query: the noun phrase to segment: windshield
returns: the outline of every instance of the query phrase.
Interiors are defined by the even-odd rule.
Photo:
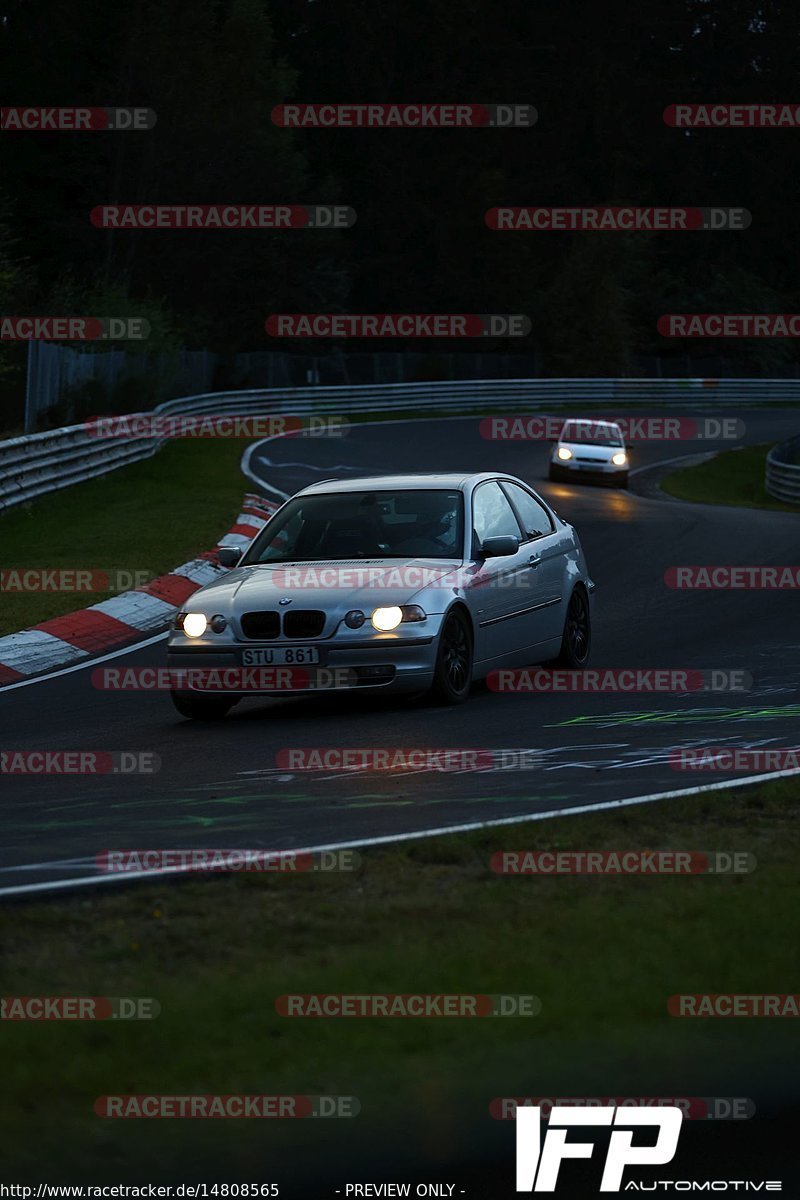
[[[308,495],[294,498],[262,530],[242,559],[241,565],[257,563],[355,560],[370,558],[406,558],[410,557],[461,558],[463,543],[463,499],[460,491],[399,489],[394,491],[365,491]]]
[[[624,443],[619,428],[612,425],[597,423],[589,421],[572,421],[566,423],[563,428],[560,439],[563,442],[579,443],[622,447]]]

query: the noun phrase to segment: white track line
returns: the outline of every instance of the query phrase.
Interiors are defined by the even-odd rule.
[[[244,450],[240,463],[240,468],[245,477],[262,489],[269,491],[279,498],[281,505],[289,498],[288,494],[260,479],[250,468],[250,460],[253,452],[261,446],[274,439],[285,435],[276,434],[253,443]]]
[[[634,469],[629,472],[631,476],[662,467],[682,462],[687,465],[691,465],[689,460],[693,460],[696,465],[703,461],[715,457],[720,451],[710,451],[701,453],[684,455],[643,465]]]
[[[720,790],[732,790],[746,786],[800,775],[800,767],[729,781],[724,781],[697,787],[643,795],[616,801],[608,801],[540,812],[370,838],[298,848],[282,848],[274,853],[308,854],[349,849],[364,848],[469,832],[478,830],[610,810],[617,810],[635,805],[702,794]],[[118,882],[127,882],[181,875],[220,876],[239,872],[195,872],[188,868],[173,868],[156,871],[128,872],[95,875],[67,881],[48,881],[14,887],[0,888],[0,897],[39,894],[61,889]],[[51,869],[60,866],[58,862],[48,864]]]

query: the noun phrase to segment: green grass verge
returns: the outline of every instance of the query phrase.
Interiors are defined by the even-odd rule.
[[[669,494],[677,498],[694,502],[762,508],[780,511],[800,512],[800,506],[785,504],[768,495],[764,487],[764,478],[766,457],[772,443],[724,451],[706,462],[676,470],[661,480],[660,487]]]
[[[161,574],[214,546],[236,517],[247,484],[238,467],[244,442],[221,439],[175,440],[151,458],[0,514],[0,539],[3,569],[47,568],[140,571]],[[0,635],[10,633],[109,598],[109,593],[75,593],[0,591]]]
[[[800,804],[796,780],[787,780],[749,791],[715,793],[605,813],[495,829],[365,851],[357,873],[331,875],[257,875],[149,883],[0,910],[3,995],[75,994],[156,997],[162,1008],[157,1021],[120,1024],[6,1023],[0,1026],[4,1083],[0,1100],[7,1174],[20,1179],[46,1161],[49,1177],[65,1180],[92,1163],[95,1176],[162,1179],[165,1162],[194,1179],[223,1154],[228,1178],[244,1177],[273,1145],[301,1152],[308,1122],[105,1121],[92,1115],[96,1096],[123,1093],[325,1092],[358,1095],[363,1110],[355,1122],[328,1122],[344,1153],[350,1137],[379,1141],[391,1116],[404,1113],[403,1144],[450,1139],[454,1128],[487,1129],[489,1099],[498,1095],[745,1095],[760,1071],[782,1072],[792,1021],[682,1021],[667,1015],[667,997],[680,992],[790,992],[800,964],[796,926]],[[509,848],[574,849],[631,848],[748,851],[759,864],[750,875],[680,877],[499,877],[488,869],[492,852]],[[273,999],[287,992],[421,992],[537,994],[544,1005],[536,1018],[468,1020],[301,1020],[277,1016]]]

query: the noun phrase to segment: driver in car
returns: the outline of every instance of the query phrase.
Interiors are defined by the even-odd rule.
[[[394,547],[395,553],[405,553],[413,555],[435,556],[439,554],[450,555],[457,549],[455,542],[458,524],[457,519],[456,499],[443,493],[430,496],[425,503],[419,499],[412,535],[404,539]]]

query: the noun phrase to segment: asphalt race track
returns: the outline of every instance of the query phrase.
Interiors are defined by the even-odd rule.
[[[509,819],[734,780],[731,774],[675,771],[669,753],[680,746],[786,747],[795,744],[800,712],[800,626],[796,591],[677,591],[665,585],[666,569],[676,565],[786,565],[798,563],[800,524],[793,514],[686,504],[634,493],[654,464],[720,447],[696,442],[641,443],[634,452],[634,492],[545,482],[548,446],[531,441],[484,441],[475,418],[446,421],[355,426],[344,439],[284,439],[256,447],[249,462],[252,473],[289,494],[315,479],[402,470],[501,470],[517,474],[538,488],[579,531],[596,586],[591,667],[739,670],[752,676],[750,689],[736,693],[650,694],[497,694],[480,685],[465,706],[452,709],[362,698],[243,702],[219,724],[193,724],[177,717],[166,693],[95,691],[89,666],[0,691],[0,725],[3,749],[140,751],[160,756],[161,770],[149,776],[15,777],[2,783],[5,839],[0,850],[0,892],[97,876],[96,855],[106,848],[299,848],[341,844],[488,820]],[[289,773],[276,764],[279,750],[294,747],[444,747],[540,750],[541,762],[534,770],[379,772],[328,771]],[[798,419],[789,409],[735,413],[746,423],[746,443],[778,440],[798,431]],[[114,664],[164,665],[163,641],[121,654]]]

